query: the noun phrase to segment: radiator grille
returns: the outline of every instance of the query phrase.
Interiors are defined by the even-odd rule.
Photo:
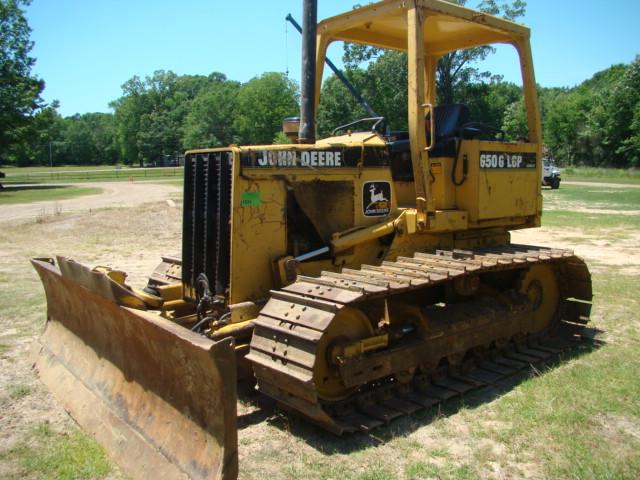
[[[206,274],[211,290],[218,294],[224,294],[229,286],[231,190],[232,172],[232,152],[214,152],[216,153],[188,154],[185,159],[182,261],[182,277],[186,297],[194,298],[196,279],[202,273]]]

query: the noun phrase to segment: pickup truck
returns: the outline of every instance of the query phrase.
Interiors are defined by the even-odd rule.
[[[551,161],[545,159],[543,160],[542,179],[542,186],[549,186],[553,189],[559,189],[561,179],[560,174],[560,169],[554,165]]]

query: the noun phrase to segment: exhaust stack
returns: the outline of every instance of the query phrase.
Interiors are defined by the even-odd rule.
[[[302,55],[301,68],[302,66],[301,79],[301,100],[300,125],[298,143],[310,144],[315,142],[315,107],[316,45],[317,7],[317,0],[303,0],[303,7]]]

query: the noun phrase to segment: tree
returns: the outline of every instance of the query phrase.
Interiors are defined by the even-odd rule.
[[[321,96],[321,100],[317,116],[318,131],[321,136],[329,136],[333,129],[352,120],[368,116],[366,112],[344,85],[335,75],[330,75],[322,85]],[[344,72],[345,76],[366,96],[369,92],[364,92],[364,87],[366,72],[359,68],[348,69]]]
[[[65,164],[89,165],[114,164],[118,161],[118,153],[115,140],[114,121],[114,114],[102,113],[88,113],[81,115],[77,114],[63,120],[62,140],[57,144]]]
[[[189,112],[186,117],[183,131],[182,144],[184,149],[225,146],[238,141],[233,128],[236,114],[237,98],[241,86],[239,82],[228,81],[224,74],[215,74],[208,85],[200,91],[193,101]]]
[[[278,131],[282,130],[282,122],[285,117],[297,115],[299,111],[298,98],[298,89],[296,84],[281,73],[270,72],[254,78],[242,86],[237,96],[237,115],[233,124],[234,129],[238,136],[241,143],[248,144],[266,144],[270,143]]]
[[[618,152],[626,158],[629,166],[637,168],[640,167],[640,101],[635,106],[633,113],[633,120],[630,126],[630,136],[624,140],[618,150]]]
[[[496,127],[500,127],[504,122],[507,109],[511,104],[522,100],[522,89],[514,83],[506,82],[502,81],[500,76],[495,76],[486,81],[469,83],[462,86],[458,94],[460,99],[464,99],[470,110],[470,118],[479,122]],[[526,117],[524,123],[526,126]]]
[[[588,113],[591,107],[592,91],[583,87],[570,91],[566,89],[542,89],[540,97],[541,108],[543,115],[543,130],[545,143],[551,150],[554,156],[560,163],[573,165],[579,159],[593,152],[593,148],[590,138],[590,133],[587,127]]]
[[[140,118],[147,108],[144,93],[144,85],[138,76],[135,76],[122,85],[123,96],[117,100],[111,102],[110,106],[114,109],[115,115],[115,129],[116,139],[120,152],[120,157],[127,163],[131,165],[138,161],[142,164],[142,159],[138,147],[137,136],[140,129]]]
[[[469,49],[452,51],[440,58],[436,70],[436,86],[439,104],[463,102],[470,104],[474,120],[481,121],[498,126],[502,124],[504,109],[523,95],[515,85],[504,88],[496,87],[501,83],[499,78],[479,69],[477,65],[494,51],[493,47],[483,46]],[[407,57],[405,53],[357,44],[345,43],[343,61],[347,70],[356,80],[356,85],[363,93],[376,112],[384,116],[394,129],[405,129],[407,122]],[[499,3],[495,0],[482,0],[475,6],[480,10],[495,15],[499,15],[512,20],[523,15],[526,5],[525,0],[515,0]],[[359,108],[345,110],[350,104],[329,99],[327,107],[321,106],[324,119],[337,117],[340,110],[346,116],[333,125],[358,118]],[[483,88],[487,92],[492,91],[500,102],[496,108],[491,108],[486,102],[482,102],[479,93]],[[326,90],[327,96],[338,93],[342,97],[344,92],[328,83]],[[452,3],[465,5],[468,0],[448,0]],[[361,67],[366,64],[366,71]],[[326,89],[323,85],[323,96]],[[475,100],[475,106],[470,99]]]
[[[501,129],[505,132],[507,140],[516,141],[528,138],[527,115],[523,100],[518,100],[507,106],[504,113],[504,118]]]
[[[640,166],[640,152],[637,148],[639,142],[638,137],[638,112],[640,101],[640,55],[626,69],[621,77],[609,88],[600,90],[594,99],[594,106],[589,124],[601,141],[604,148],[603,162],[617,167]]]
[[[623,168],[640,165],[640,152],[638,145],[640,98],[640,62],[637,57],[631,65],[615,65],[595,74],[592,78],[573,88],[539,88],[539,94],[545,143],[549,146],[555,157],[562,164],[582,164],[598,166],[611,166]]]
[[[218,81],[220,74],[213,74],[209,77],[199,76],[178,76],[170,71],[160,70],[142,80],[136,75],[122,86],[123,96],[110,104],[115,112],[115,123],[116,137],[121,157],[128,163],[138,162],[141,166],[146,162],[158,163],[163,161],[166,156],[179,154],[182,150],[183,130],[186,118],[191,108],[192,102],[209,83]]]
[[[474,64],[483,60],[490,54],[496,52],[492,46],[481,46],[468,49],[451,51],[439,59],[436,71],[436,86],[438,94],[438,102],[442,104],[450,104],[460,100],[459,93],[465,86],[472,82],[482,81],[491,77],[490,73],[479,69]],[[477,6],[478,10],[494,15],[500,15],[512,21],[524,15],[526,8],[526,0],[515,0],[511,3],[499,3],[495,0],[481,0]],[[446,0],[452,3],[460,5],[466,5],[467,0]]]
[[[18,166],[27,166],[36,164],[49,165],[50,162],[56,164],[60,153],[56,146],[63,128],[63,121],[57,111],[59,102],[55,101],[50,105],[39,109],[26,124],[14,129],[14,136],[20,140],[12,145],[7,157],[9,162]]]
[[[23,139],[21,135],[27,131],[26,127],[33,119],[33,115],[44,105],[40,95],[45,86],[43,81],[31,75],[31,70],[36,60],[29,55],[33,45],[29,38],[31,30],[26,19],[22,7],[29,6],[30,0],[0,0],[0,160],[7,159],[11,148],[16,146]]]

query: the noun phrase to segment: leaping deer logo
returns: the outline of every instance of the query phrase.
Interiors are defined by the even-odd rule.
[[[384,197],[384,193],[385,192],[381,191],[378,193],[376,193],[376,188],[375,184],[371,184],[369,189],[370,193],[370,204],[372,204],[378,202],[389,202],[387,201],[389,200]]]

